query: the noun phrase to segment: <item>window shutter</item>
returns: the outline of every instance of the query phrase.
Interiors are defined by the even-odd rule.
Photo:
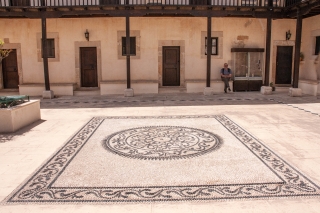
[[[126,55],[126,37],[122,37],[122,55]]]
[[[130,37],[130,55],[136,55],[136,37]],[[123,56],[126,55],[126,37],[122,37],[122,54]]]
[[[136,37],[130,37],[130,55],[136,55]]]
[[[211,37],[212,41],[212,45],[211,47],[212,51],[211,55],[218,55],[218,37]],[[207,55],[207,50],[208,46],[207,43],[208,45],[207,37],[205,37],[205,55]]]
[[[320,36],[317,36],[316,39],[315,55],[318,55],[320,52]]]
[[[55,52],[54,39],[47,39],[47,57],[50,58],[55,58]]]

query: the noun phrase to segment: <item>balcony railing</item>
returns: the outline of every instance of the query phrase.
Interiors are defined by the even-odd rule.
[[[185,6],[189,5],[194,6],[236,6],[271,7],[284,7],[293,5],[297,4],[301,2],[310,1],[308,0],[0,0],[0,7],[53,7],[86,6],[115,6],[119,5],[126,6],[136,6],[157,5],[161,5],[165,6],[170,5]]]

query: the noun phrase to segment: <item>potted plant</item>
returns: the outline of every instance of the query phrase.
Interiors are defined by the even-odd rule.
[[[273,82],[272,81],[269,85],[271,88],[272,86],[272,91],[275,91],[275,87]]]
[[[300,61],[304,61],[304,59],[305,57],[303,52],[300,52]]]
[[[3,40],[1,38],[0,40],[0,63],[1,63],[3,59],[7,57],[12,50],[10,49],[2,49],[2,48],[4,44]]]

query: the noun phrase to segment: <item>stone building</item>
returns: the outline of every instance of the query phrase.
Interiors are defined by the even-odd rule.
[[[4,59],[0,68],[0,91],[15,90],[31,96],[41,96],[90,94],[95,95],[123,94],[127,96],[144,93],[157,93],[168,90],[187,93],[202,92],[209,94],[223,92],[223,84],[220,78],[220,70],[226,62],[235,74],[231,84],[235,91],[258,90],[263,85],[269,85],[272,81],[277,87],[290,88],[301,88],[303,93],[315,95],[320,94],[320,65],[319,61],[320,35],[320,1],[316,0],[180,0],[0,0],[0,37],[5,41],[4,48],[13,50],[8,58]],[[300,52],[305,58],[300,62]]]

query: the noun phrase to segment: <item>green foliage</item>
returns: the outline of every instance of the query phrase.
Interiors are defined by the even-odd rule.
[[[303,61],[305,57],[303,52],[300,52],[300,61]]]
[[[4,44],[4,42],[1,38],[0,40],[0,63],[1,61],[1,60],[7,57],[12,50],[10,49],[2,49],[2,48]]]

